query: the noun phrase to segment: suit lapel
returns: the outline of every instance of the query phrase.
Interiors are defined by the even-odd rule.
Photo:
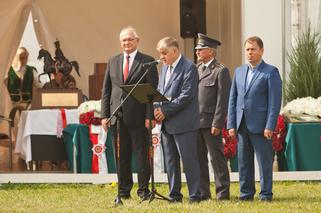
[[[202,66],[199,66],[198,70],[199,74],[199,81],[204,78],[211,74],[215,67],[215,58],[206,69],[203,72]]]
[[[123,83],[123,54],[121,54],[117,57],[116,66],[118,67],[115,67],[115,70],[116,76],[119,81],[119,82]]]
[[[248,92],[254,83],[257,78],[261,75],[261,70],[263,66],[263,62],[264,64],[263,60],[262,62],[257,69],[254,74],[254,76],[253,76],[251,81],[248,87],[247,88],[246,93]],[[246,81],[245,84],[243,85],[246,85]]]
[[[159,81],[160,87],[160,91],[163,95],[164,93],[164,88],[165,90],[164,86],[165,82],[166,71],[168,67],[167,65],[164,65],[162,68],[160,79],[160,83]]]
[[[243,86],[243,90],[245,94],[246,92],[246,87],[247,89],[246,84],[247,74],[248,70],[248,66],[244,66],[244,67],[240,74],[241,75],[240,79],[241,77],[241,82],[243,82],[242,84]]]
[[[199,75],[199,80],[200,80],[206,77],[211,74],[211,69],[210,71],[209,67],[205,67],[207,68],[203,71],[202,67],[200,65],[199,71],[198,69]]]
[[[164,93],[166,93],[166,92],[170,87],[172,83],[176,78],[179,74],[180,67],[182,63],[181,62],[183,58],[183,55],[180,60],[174,69],[174,70],[166,86],[166,88],[164,88]],[[167,68],[165,74],[166,77],[166,73],[168,70],[167,71],[168,67],[168,66],[165,67]],[[165,80],[164,83],[165,85]]]

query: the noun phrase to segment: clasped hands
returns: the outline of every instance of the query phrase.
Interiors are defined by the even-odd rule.
[[[161,109],[162,108],[155,108],[154,111],[154,116],[156,120],[157,123],[161,123],[165,118],[165,116]]]

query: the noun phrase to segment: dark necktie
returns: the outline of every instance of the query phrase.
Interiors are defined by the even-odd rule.
[[[204,64],[202,67],[202,71],[205,71],[206,70],[206,66]]]
[[[129,60],[130,56],[128,55],[127,54],[126,59],[125,66],[123,72],[123,78],[124,82],[125,82],[128,76],[129,72]]]

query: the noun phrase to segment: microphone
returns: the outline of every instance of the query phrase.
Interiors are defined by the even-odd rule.
[[[160,60],[156,60],[151,62],[145,63],[143,65],[144,69],[145,68],[157,65],[158,64],[162,61]]]

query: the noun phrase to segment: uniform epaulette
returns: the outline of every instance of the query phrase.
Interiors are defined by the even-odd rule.
[[[225,66],[225,65],[216,61],[215,64],[216,66],[220,68],[224,68]]]

